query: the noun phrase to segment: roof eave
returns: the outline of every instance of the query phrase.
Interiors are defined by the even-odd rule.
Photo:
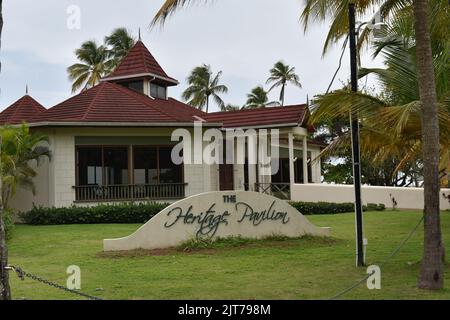
[[[107,77],[100,80],[102,82],[109,81],[113,81],[120,80],[137,78],[148,77],[152,77],[171,83],[174,85],[178,85],[179,81],[177,80],[161,76],[151,73],[142,73],[140,74],[136,74],[124,76]]]
[[[57,121],[53,122],[49,121],[39,122],[29,123],[28,126],[32,128],[33,127],[194,127],[195,123],[193,122],[141,122],[143,123],[135,122],[81,122],[77,121],[71,122]],[[202,125],[205,127],[221,127],[224,125],[221,123],[203,123]]]

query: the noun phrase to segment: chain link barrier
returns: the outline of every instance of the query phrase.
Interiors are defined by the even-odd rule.
[[[389,262],[392,258],[398,254],[403,247],[411,238],[416,232],[417,230],[424,220],[424,216],[423,215],[416,225],[410,232],[408,235],[391,254],[380,264],[380,268],[382,267]],[[351,286],[347,288],[330,298],[327,300],[336,300],[348,293],[359,286],[360,285],[368,280],[371,276],[375,274],[375,270],[374,272],[368,274],[364,277],[356,282]]]
[[[76,295],[86,298],[90,300],[103,300],[103,299],[75,290],[70,289],[53,282],[45,279],[33,274],[25,272],[24,270],[19,267],[15,266],[10,266],[5,269],[14,271],[21,280],[24,282],[25,278],[29,278],[33,280],[44,284],[57,289]]]

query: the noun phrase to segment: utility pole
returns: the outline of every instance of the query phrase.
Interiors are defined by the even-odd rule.
[[[361,267],[365,265],[364,257],[363,236],[363,219],[361,195],[361,175],[360,152],[360,132],[358,115],[357,112],[350,114],[352,143],[353,165],[353,174],[355,198],[355,212],[356,232],[357,266]],[[353,92],[358,92],[358,70],[357,55],[356,40],[357,36],[356,32],[355,3],[349,3],[349,34],[351,73],[351,87]]]

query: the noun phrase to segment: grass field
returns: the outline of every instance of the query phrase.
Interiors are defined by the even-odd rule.
[[[354,214],[307,216],[317,226],[332,227],[332,239],[307,238],[284,241],[269,240],[237,246],[223,246],[202,251],[184,252],[180,250],[171,250],[152,255],[142,252],[137,252],[130,256],[102,254],[102,239],[126,236],[137,229],[139,225],[84,225],[62,226],[17,226],[13,238],[9,243],[10,263],[60,284],[66,283],[66,268],[70,265],[80,265],[82,274],[82,291],[108,299],[326,299],[346,288],[365,275],[366,270],[355,268]],[[419,230],[398,254],[382,268],[382,289],[370,291],[364,284],[347,294],[343,299],[450,299],[450,271],[446,265],[446,288],[438,292],[423,291],[416,288],[422,252],[422,225]],[[367,260],[369,264],[381,263],[397,246],[417,223],[422,215],[418,212],[386,212],[365,213],[365,231],[369,241]],[[78,299],[71,295],[28,279],[21,281],[11,273],[13,299]],[[442,224],[444,239],[450,239],[450,212],[442,212]],[[450,242],[447,246],[447,257],[450,257]]]

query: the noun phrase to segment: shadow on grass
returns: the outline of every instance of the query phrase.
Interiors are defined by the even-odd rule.
[[[156,256],[166,256],[180,254],[194,255],[192,254],[215,255],[227,251],[239,250],[244,248],[248,249],[281,248],[298,248],[321,247],[327,247],[346,242],[345,240],[329,237],[320,237],[306,236],[295,238],[273,235],[262,239],[254,239],[239,237],[218,238],[213,240],[209,239],[199,239],[195,238],[187,241],[179,246],[169,248],[161,249],[145,250],[141,249],[128,251],[104,252],[98,253],[97,257],[104,258],[120,258],[133,257]]]

